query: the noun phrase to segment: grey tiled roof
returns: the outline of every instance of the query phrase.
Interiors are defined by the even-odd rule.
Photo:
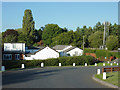
[[[58,50],[62,50],[70,45],[57,45],[53,47],[53,49]]]
[[[64,52],[66,53],[67,52],[75,48],[77,48],[73,46],[63,51]]]

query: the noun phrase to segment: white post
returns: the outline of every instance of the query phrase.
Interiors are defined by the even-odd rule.
[[[5,66],[1,66],[1,71],[5,71]]]
[[[87,63],[85,63],[85,66],[87,66]]]
[[[24,64],[23,63],[21,68],[25,68]]]
[[[100,72],[100,69],[97,69],[97,73],[99,76]]]
[[[112,62],[110,65],[112,66]]]
[[[108,65],[110,63],[108,60]]]
[[[73,63],[73,66],[75,66],[75,63]]]
[[[105,81],[106,77],[106,72],[103,72],[103,78]]]
[[[105,66],[105,63],[103,63],[103,66]]]
[[[116,63],[115,61],[114,63]]]
[[[61,66],[61,63],[59,63],[59,66]]]
[[[41,67],[44,67],[44,63],[41,63]]]
[[[95,63],[95,66],[97,66],[97,63]]]
[[[118,63],[117,64],[118,66]]]

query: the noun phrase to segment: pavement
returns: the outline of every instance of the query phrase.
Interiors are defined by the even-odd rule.
[[[38,68],[26,69],[16,70],[6,71],[2,73],[2,82],[3,88],[111,88],[109,87],[99,83],[92,79],[92,76],[97,73],[96,72],[99,67],[99,69],[103,68],[100,66],[94,67],[96,66],[89,66],[85,67],[80,66],[76,67],[50,67]]]

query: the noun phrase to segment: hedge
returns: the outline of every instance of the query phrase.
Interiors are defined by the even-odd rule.
[[[90,49],[86,49],[85,47],[84,51],[84,55],[86,53],[95,53],[97,57],[97,58],[102,57],[107,57],[114,56],[118,58],[118,52],[111,52],[107,50],[103,50],[95,49],[96,50]]]
[[[9,61],[11,60],[6,60],[2,61],[2,65],[5,66],[6,69],[21,68],[21,64],[25,64],[26,69],[27,68],[32,67],[40,67],[42,62],[43,62],[45,66],[58,66],[59,62],[60,64],[61,62],[62,66],[69,66],[73,64],[74,63],[76,63],[76,66],[80,65],[84,65],[86,62],[89,66],[90,65],[94,64],[95,60],[96,59],[91,56],[86,56],[82,55],[84,56],[80,56],[68,57],[64,57],[54,58],[43,60],[13,60]]]

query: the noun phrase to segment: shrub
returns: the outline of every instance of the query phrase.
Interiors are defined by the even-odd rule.
[[[95,53],[97,57],[97,58],[102,57],[107,57],[114,56],[118,58],[118,52],[111,52],[107,50],[101,50],[97,49],[93,50],[94,49],[86,49],[88,48],[84,49],[84,54],[87,53]]]
[[[6,69],[19,68],[21,68],[21,65],[22,63],[26,65],[25,66],[26,68],[33,67],[40,67],[42,62],[43,62],[45,66],[58,66],[59,62],[60,64],[61,62],[62,66],[68,66],[74,64],[72,63],[76,63],[76,66],[80,65],[84,65],[85,63],[85,62],[89,64],[87,65],[93,64],[95,59],[91,56],[87,56],[83,55],[84,56],[80,56],[68,57],[64,57],[54,58],[43,60],[10,60],[12,61],[8,60],[4,60],[2,63],[3,67],[4,65]]]

